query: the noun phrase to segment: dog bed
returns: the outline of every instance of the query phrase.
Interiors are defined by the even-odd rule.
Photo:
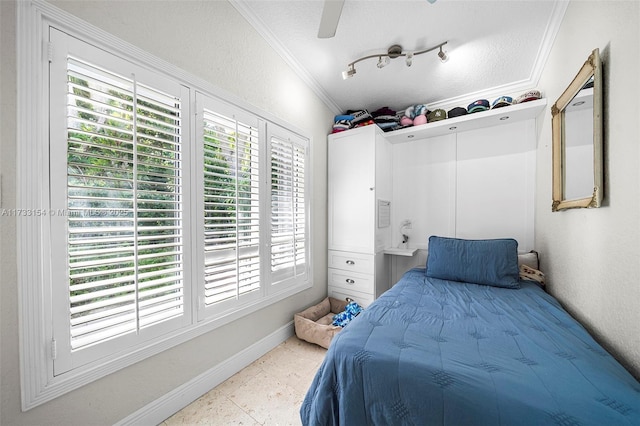
[[[344,311],[348,301],[336,299],[332,297],[328,297],[316,305],[312,306],[301,312],[294,315],[294,324],[297,337],[308,342],[313,343],[328,349],[332,339],[343,327],[333,325],[333,316]]]

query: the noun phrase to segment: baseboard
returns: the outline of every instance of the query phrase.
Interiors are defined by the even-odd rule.
[[[167,418],[188,405],[210,390],[217,386],[283,342],[294,334],[293,327],[293,320],[264,338],[193,379],[168,393],[116,423],[116,426],[137,425],[157,425],[161,423]]]

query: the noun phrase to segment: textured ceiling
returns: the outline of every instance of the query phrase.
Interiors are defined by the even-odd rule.
[[[439,0],[432,4],[425,0],[346,0],[342,12],[335,37],[318,40],[317,35],[323,5],[322,1],[233,0],[231,2],[336,113],[351,109],[367,108],[371,111],[386,106],[399,110],[413,104],[424,103],[430,106],[464,106],[478,98],[492,98],[504,94],[514,96],[537,85],[538,79],[567,5],[567,1],[537,0],[533,1],[517,0],[486,1],[476,0]],[[444,46],[450,58],[445,64],[440,62],[435,51],[415,57],[411,67],[406,66],[404,58],[398,58],[382,69],[376,68],[377,58],[356,64],[357,74],[352,78],[343,81],[341,74],[348,64],[360,57],[383,52],[392,44],[399,44],[407,51],[429,48],[445,41],[449,42]]]

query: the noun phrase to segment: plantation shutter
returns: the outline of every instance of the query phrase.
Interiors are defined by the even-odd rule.
[[[52,233],[56,242],[64,244],[63,254],[54,253],[56,283],[67,283],[67,331],[55,333],[58,338],[66,336],[57,346],[70,348],[69,358],[62,357],[56,368],[56,374],[105,354],[105,349],[96,349],[107,343],[114,351],[119,348],[118,339],[123,338],[128,341],[145,336],[145,330],[165,324],[148,335],[164,332],[181,324],[185,309],[184,280],[184,221],[183,102],[179,88],[173,95],[137,80],[135,67],[120,60],[106,66],[70,54],[65,58],[66,86],[66,158],[52,165],[52,192],[64,197],[52,197]],[[109,54],[83,45],[81,51],[89,50],[98,62]],[[69,37],[69,49],[80,42]],[[59,178],[66,176],[64,187]],[[111,65],[120,72],[110,71]],[[64,204],[56,204],[60,198]]]
[[[279,134],[272,134],[270,138],[271,204],[271,215],[270,264],[272,279],[272,284],[278,284],[290,279],[305,275],[307,271],[307,252],[308,247],[307,228],[306,161],[307,146],[304,141],[294,135],[289,135],[285,139],[283,130],[276,130]]]
[[[72,350],[141,328],[183,313],[181,195],[182,189],[180,150],[180,105],[179,100],[97,69],[69,58],[68,155],[68,202],[70,305]]]
[[[67,115],[68,145],[67,181],[69,289],[70,304],[71,348],[77,349],[136,329],[136,266],[134,146],[133,97],[133,83],[101,71],[73,59],[68,59],[69,99]]]
[[[221,105],[211,102],[202,108],[203,187],[204,207],[204,306],[208,307],[226,302],[233,305],[244,299],[260,296],[260,202],[259,195],[260,165],[259,135],[257,118],[248,116],[241,118]]]

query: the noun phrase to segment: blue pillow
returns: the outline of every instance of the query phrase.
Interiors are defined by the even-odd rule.
[[[431,236],[429,239],[426,276],[446,280],[465,282],[507,288],[519,288],[519,273],[517,249],[518,243],[513,239],[469,240]]]

